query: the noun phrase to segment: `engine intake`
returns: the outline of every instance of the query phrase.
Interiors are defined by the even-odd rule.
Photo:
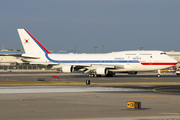
[[[63,66],[62,68],[62,72],[65,73],[70,73],[74,72],[74,67],[72,66]]]
[[[108,69],[106,68],[97,68],[96,70],[96,74],[100,75],[104,75],[108,74]]]

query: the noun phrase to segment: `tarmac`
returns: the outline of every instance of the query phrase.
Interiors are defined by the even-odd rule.
[[[146,82],[149,84],[141,85],[105,85],[107,86],[99,85],[69,86],[0,86],[0,119],[5,120],[72,120],[130,120],[180,120],[180,85],[176,84],[172,85],[164,84],[162,83],[174,82],[178,83],[180,79],[172,73],[164,74],[161,78],[157,78],[155,73],[146,73],[148,74],[141,73],[136,76],[124,75],[118,75],[114,77],[89,78],[85,75],[79,74],[70,74],[54,73],[52,72],[48,73],[40,72],[32,73],[34,72],[22,73],[8,73],[4,72],[0,74],[0,82],[16,82],[37,81],[37,77],[45,77],[45,80],[52,80],[52,75],[56,75],[59,76],[61,81],[72,81],[85,82],[88,78],[93,82],[97,83],[110,82],[108,83],[114,82],[115,83],[120,82],[139,83]],[[127,101],[132,101],[141,102],[141,109],[131,109],[127,108]],[[163,84],[156,85],[148,83],[151,82],[160,82]]]

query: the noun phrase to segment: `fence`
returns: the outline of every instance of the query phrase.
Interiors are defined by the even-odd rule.
[[[38,65],[0,65],[0,70],[48,70],[52,69],[52,66]]]

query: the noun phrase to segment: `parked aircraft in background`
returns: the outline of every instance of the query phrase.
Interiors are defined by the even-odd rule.
[[[160,70],[163,69],[171,67],[177,64],[177,61],[164,53],[163,51],[125,51],[109,53],[101,54],[53,54],[46,49],[27,29],[18,29],[18,31],[22,44],[26,53],[21,56],[32,58],[30,64],[40,64],[53,65],[53,68],[60,69],[65,73],[70,73],[76,71],[80,71],[84,73],[89,73],[90,78],[91,77],[98,77],[103,75],[108,76],[112,76],[116,74],[114,73],[118,73],[125,72],[129,74],[137,74],[138,71],[149,71],[158,70],[157,76],[160,77]],[[37,62],[32,62],[35,61]]]

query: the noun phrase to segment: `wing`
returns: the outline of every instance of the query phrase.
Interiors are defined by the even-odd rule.
[[[73,65],[75,71],[81,71],[85,73],[91,72],[95,71],[94,72],[100,71],[105,72],[106,70],[111,71],[115,70],[116,69],[123,69],[126,67],[123,65],[117,65],[119,66],[115,65],[97,65],[99,64],[95,65],[93,64],[85,65],[87,64],[83,65],[80,65],[76,64],[78,65]]]

